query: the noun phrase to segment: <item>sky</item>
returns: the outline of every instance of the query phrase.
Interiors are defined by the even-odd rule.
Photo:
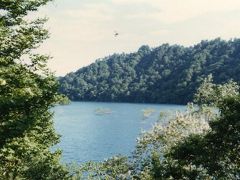
[[[42,53],[53,56],[49,63],[49,67],[56,75],[61,76],[93,63],[96,59],[103,58],[114,53],[127,53],[137,51],[140,46],[145,45],[152,47],[156,47],[164,43],[174,44],[178,44],[186,46],[194,45],[202,40],[214,39],[219,37],[226,40],[233,38],[240,38],[240,0],[56,0],[41,8],[37,14],[37,16],[50,18],[46,26],[50,33],[50,38],[38,49]],[[119,33],[118,37],[113,36],[115,31]]]

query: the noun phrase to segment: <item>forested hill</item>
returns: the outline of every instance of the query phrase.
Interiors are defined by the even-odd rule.
[[[147,46],[141,46],[136,53],[126,54],[115,54],[96,61],[96,62],[73,73],[70,73],[65,76],[60,78],[60,92],[66,94],[71,100],[82,101],[97,101],[120,102],[132,102],[165,103],[172,103],[183,104],[192,100],[194,94],[202,81],[207,75],[212,74],[215,83],[222,83],[232,79],[240,83],[240,39],[225,41],[220,39],[216,39],[211,41],[203,41],[191,47],[186,47],[175,45],[164,44],[156,48],[151,49]]]

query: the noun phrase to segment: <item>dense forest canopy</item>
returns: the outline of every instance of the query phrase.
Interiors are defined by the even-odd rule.
[[[98,101],[121,102],[132,102],[165,103],[176,103],[183,104],[191,101],[196,90],[207,75],[212,74],[215,83],[223,83],[231,79],[237,82],[240,82],[240,39],[225,41],[219,38],[211,41],[201,41],[200,43],[190,47],[185,47],[178,45],[174,45],[164,44],[155,48],[151,48],[148,46],[141,46],[137,52],[128,54],[115,54],[96,61],[96,62],[73,73],[70,73],[65,76],[60,78],[60,92],[67,95],[71,100],[80,101]]]
[[[34,50],[39,47],[44,40],[48,38],[49,34],[44,27],[45,19],[38,18],[31,20],[26,20],[26,16],[32,11],[36,11],[51,0],[0,0],[0,180],[6,180],[29,179],[33,180],[54,179],[65,179],[70,176],[63,165],[60,162],[61,152],[50,149],[51,147],[59,142],[59,137],[56,133],[53,124],[53,114],[50,110],[61,98],[58,93],[58,87],[57,82],[54,76],[48,69],[46,64],[49,58],[48,56],[36,53]]]

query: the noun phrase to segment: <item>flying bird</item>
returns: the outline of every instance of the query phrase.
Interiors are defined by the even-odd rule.
[[[120,34],[118,32],[114,31],[114,36],[116,37]]]

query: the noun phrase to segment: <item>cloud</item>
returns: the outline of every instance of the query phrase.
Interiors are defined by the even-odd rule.
[[[139,12],[138,14],[134,14],[134,15],[130,13],[129,18],[142,18],[147,19],[145,18],[152,19],[156,19],[164,23],[175,23],[185,21],[189,19],[197,17],[202,15],[208,13],[223,11],[231,11],[235,10],[240,9],[240,1],[238,0],[112,0],[112,1],[115,5],[128,6],[133,6],[136,4],[141,4],[144,6],[148,5],[153,7],[159,11],[147,12]]]
[[[87,4],[89,5],[84,5],[83,7],[76,9],[77,8],[67,10],[62,13],[70,18],[81,19],[86,19],[98,21],[108,21],[112,19],[111,15],[111,11],[109,10],[109,6],[106,4]]]

